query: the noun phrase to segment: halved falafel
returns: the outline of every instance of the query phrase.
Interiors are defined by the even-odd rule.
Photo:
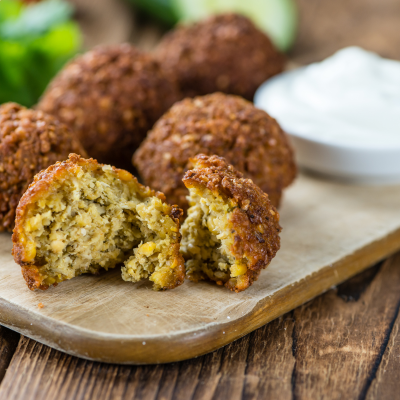
[[[181,249],[186,261],[186,273],[189,280],[197,281],[204,279],[214,281],[220,285],[224,285],[231,290],[238,292],[245,290],[257,280],[262,270],[267,267],[275,256],[280,247],[280,236],[279,214],[271,203],[267,195],[249,179],[244,179],[242,174],[220,157],[212,156],[198,155],[192,161],[194,168],[186,173],[183,182],[190,191],[188,215],[182,226],[182,240]]]
[[[286,135],[275,120],[262,110],[258,109],[251,103],[237,96],[215,93],[213,94],[184,100],[175,104],[171,109],[160,118],[134,156],[134,163],[146,184],[165,193],[169,202],[177,204],[183,209],[187,208],[187,190],[181,181],[184,173],[191,168],[190,159],[199,153],[222,156],[269,195],[270,200],[275,206],[279,205],[283,189],[293,181],[296,175],[296,168],[293,152]]]
[[[78,153],[86,157],[86,152],[78,140],[68,128],[53,117],[43,112],[28,109],[15,103],[6,103],[0,106],[0,231],[13,231],[16,208],[21,197],[37,173],[58,161],[65,160],[71,152]]]
[[[180,243],[179,222],[181,210],[165,203],[164,195],[140,184],[129,172],[106,165],[99,164],[93,159],[84,159],[72,153],[67,161],[58,163],[39,173],[19,203],[13,238],[13,255],[16,262],[21,265],[23,275],[30,289],[45,289],[60,282],[85,273],[96,273],[101,268],[107,269],[113,268],[118,264],[125,263],[122,273],[123,280],[135,282],[148,277],[154,284],[153,289],[171,289],[183,283],[185,274],[183,259],[179,252]]]
[[[101,162],[112,164],[122,168],[130,169],[132,155],[156,120],[176,101],[181,98],[176,81],[164,73],[159,64],[151,55],[142,52],[128,44],[100,46],[74,59],[59,73],[49,86],[38,105],[38,108],[54,115],[73,129],[80,139],[90,156]]]
[[[283,71],[285,58],[273,45],[269,38],[261,31],[246,17],[236,14],[220,14],[191,25],[178,27],[163,38],[156,50],[156,54],[162,65],[169,72],[176,75],[183,93],[187,98],[219,91],[239,95],[252,101],[256,89],[267,79]]]

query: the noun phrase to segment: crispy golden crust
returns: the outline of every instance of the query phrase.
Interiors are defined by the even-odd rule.
[[[0,231],[12,231],[14,226],[15,210],[22,195],[32,181],[36,173],[54,163],[66,159],[72,151],[86,156],[85,150],[67,127],[59,122],[55,118],[40,111],[31,110],[14,103],[7,103],[0,106]]]
[[[201,154],[192,159],[194,169],[187,172],[182,180],[188,189],[195,188],[202,190],[208,189],[217,196],[221,196],[228,202],[237,206],[231,214],[229,221],[233,241],[233,246],[229,249],[232,256],[239,260],[244,258],[248,260],[246,275],[239,278],[232,278],[225,282],[219,282],[231,290],[239,292],[247,288],[258,279],[262,269],[266,268],[275,256],[280,247],[280,239],[279,234],[282,229],[279,224],[279,213],[271,203],[267,195],[249,179],[244,179],[242,174],[220,157],[214,156],[209,157]]]
[[[32,260],[27,242],[26,233],[24,228],[29,209],[34,207],[37,202],[51,192],[55,190],[55,182],[61,183],[67,178],[75,174],[78,166],[84,167],[89,171],[101,174],[103,165],[92,159],[85,159],[76,154],[70,154],[68,160],[63,162],[58,162],[36,175],[33,182],[29,187],[20,200],[16,213],[16,218],[14,231],[12,236],[13,246],[12,254],[16,263],[20,265],[22,269],[22,273],[30,290],[39,289],[46,290],[50,286],[43,283],[43,278],[38,269],[43,265],[43,261],[36,257]],[[176,241],[171,247],[171,253],[173,254],[175,267],[174,273],[163,289],[171,289],[178,286],[184,282],[185,274],[184,262],[180,252],[180,233],[175,234]],[[126,171],[112,167],[115,173],[117,178],[124,182],[133,182],[136,187],[137,192],[144,198],[155,196],[165,203],[165,197],[163,193],[156,192],[148,187],[141,185],[133,175]],[[182,210],[175,206],[168,206],[169,215],[177,225],[179,231],[179,221],[182,214]],[[57,286],[56,282],[53,286]]]
[[[191,168],[189,159],[199,153],[222,156],[237,169],[243,172],[245,177],[250,178],[267,194],[274,205],[278,207],[283,189],[295,179],[296,167],[292,150],[287,138],[277,122],[265,112],[257,108],[251,103],[237,96],[215,93],[210,95],[184,100],[174,105],[156,124],[134,156],[134,162],[146,184],[164,192],[169,202],[175,203],[187,210],[187,192],[181,180],[185,172]]]
[[[192,97],[218,91],[240,95],[252,101],[256,89],[266,80],[274,75],[283,71],[285,58],[274,47],[268,37],[253,25],[251,21],[246,17],[234,14],[221,14],[192,25],[179,27],[164,37],[157,49],[157,55],[164,68],[171,73],[175,73],[185,96]]]
[[[100,46],[75,59],[66,66],[52,82],[39,103],[38,108],[56,116],[68,125],[73,128],[90,155],[102,162],[128,169],[132,168],[131,159],[133,153],[154,123],[173,103],[182,97],[179,93],[177,83],[161,70],[159,63],[150,56],[127,44],[122,45]]]

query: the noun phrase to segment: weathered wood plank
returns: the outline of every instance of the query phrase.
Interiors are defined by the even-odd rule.
[[[257,376],[259,359],[265,363],[265,358],[258,355],[268,352],[268,358],[273,364],[274,360],[282,357],[281,353],[271,351],[275,346],[275,332],[282,332],[287,322],[280,318],[254,334],[245,337],[213,353],[189,361],[164,365],[134,367],[110,365],[78,359],[51,349],[30,339],[22,337],[12,364],[4,382],[0,387],[0,399],[14,400],[19,399],[115,399],[177,399],[241,399],[246,381],[246,363]],[[290,368],[286,380],[290,381]],[[288,330],[286,342],[291,337]],[[292,345],[287,342],[289,352]]]
[[[400,306],[400,302],[398,302],[397,309],[397,317],[393,324],[393,328],[391,330],[386,349],[381,362],[377,369],[374,379],[367,393],[366,400],[390,400],[398,398],[400,395],[400,316],[399,312]]]
[[[20,335],[4,327],[0,326],[0,384],[3,379],[10,362],[16,349],[18,345],[18,342]]]
[[[339,398],[353,399],[364,398],[367,393],[369,399],[393,399],[400,390],[399,363],[400,291],[400,253],[383,264],[369,270],[294,311],[278,319],[247,336],[215,352],[184,362],[152,366],[119,366],[81,360],[51,349],[32,340],[22,337],[0,389],[0,400],[93,399],[129,400],[133,399],[166,400],[192,399],[197,400],[241,399],[252,400],[270,398],[278,399]]]
[[[296,362],[293,374],[294,394],[296,399],[324,398],[335,399],[349,399],[364,398],[374,376],[374,372],[379,364],[386,346],[393,322],[397,315],[400,302],[400,257],[396,256],[385,262],[366,290],[359,297],[358,301],[345,301],[340,297],[341,291],[331,291],[320,297],[311,303],[301,307],[294,311],[295,324],[293,336],[294,340],[294,351]],[[355,298],[358,294],[348,297],[348,299]]]
[[[292,372],[294,367],[295,361],[292,350],[292,336],[294,324],[292,312],[267,325],[251,334],[251,339],[245,377],[245,386],[243,392],[243,396],[246,400],[277,399],[281,400],[292,399]]]

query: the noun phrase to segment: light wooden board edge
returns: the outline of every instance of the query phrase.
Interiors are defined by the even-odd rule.
[[[34,318],[25,310],[0,298],[0,323],[5,326],[46,345],[74,356],[96,361],[123,364],[151,364],[175,362],[192,358],[211,352],[232,342],[301,305],[385,258],[400,250],[400,228],[384,238],[370,244],[330,266],[326,267],[302,280],[278,291],[271,296],[260,301],[251,312],[239,319],[220,325],[213,326],[191,333],[178,334],[162,339],[158,338],[147,339],[145,344],[140,340],[109,335],[102,335],[55,321],[50,322],[39,316]]]

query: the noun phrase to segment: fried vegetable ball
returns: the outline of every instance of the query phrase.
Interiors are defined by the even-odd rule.
[[[21,197],[33,180],[35,174],[57,161],[65,160],[72,151],[86,156],[86,152],[68,128],[53,117],[42,112],[28,109],[15,103],[6,103],[0,106],[0,231],[13,231],[16,208]]]
[[[291,147],[285,134],[276,121],[265,112],[257,108],[251,103],[237,96],[216,93],[210,95],[184,100],[174,105],[156,124],[134,156],[134,162],[146,184],[165,193],[169,201],[186,209],[187,203],[186,197],[188,193],[182,182],[183,174],[191,168],[190,159],[200,153],[223,156],[236,168],[268,194],[272,203],[278,207],[283,189],[292,182],[296,174],[296,168]]]
[[[166,70],[176,74],[181,89],[185,96],[192,97],[220,91],[237,95],[252,100],[256,89],[269,78],[283,71],[285,59],[273,45],[268,37],[253,24],[251,20],[243,16],[235,14],[220,14],[191,25],[179,27],[165,36],[156,49],[156,55]]]
[[[183,283],[185,274],[183,259],[179,252],[180,243],[179,220],[182,211],[165,203],[165,196],[142,185],[127,171],[101,164],[92,159],[84,159],[75,154],[71,154],[68,160],[54,165],[38,174],[19,204],[13,238],[13,255],[16,262],[21,265],[23,275],[30,289],[45,289],[60,282],[85,273],[97,273],[101,267],[108,270],[123,262],[122,279],[134,282],[147,278],[154,283],[153,289],[171,289]]]
[[[212,156],[198,155],[192,161],[194,169],[187,172],[183,180],[190,193],[189,200],[190,206],[187,217],[182,227],[182,251],[186,260],[186,272],[189,279],[195,281],[203,279],[214,281],[219,285],[223,285],[233,291],[239,292],[248,288],[259,277],[261,270],[267,267],[275,256],[280,247],[280,234],[279,214],[265,193],[249,179],[244,179],[242,174],[220,157]]]
[[[100,162],[108,163],[128,169],[132,168],[131,159],[133,153],[154,123],[173,103],[182,97],[179,93],[177,83],[163,72],[158,62],[148,55],[127,44],[122,45],[100,46],[86,53],[69,63],[52,82],[39,103],[38,108],[54,115],[73,129],[90,155]]]

